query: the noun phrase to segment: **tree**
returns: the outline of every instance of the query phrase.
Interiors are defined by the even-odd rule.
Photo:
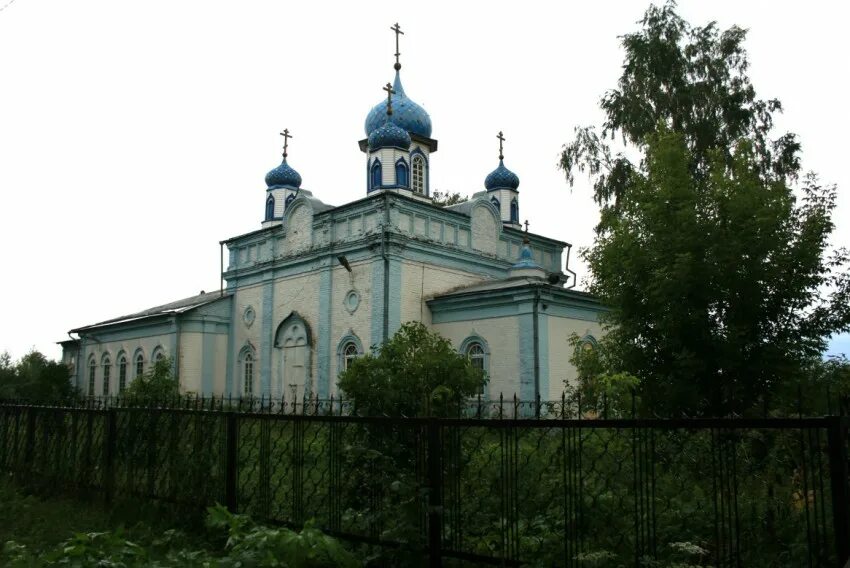
[[[373,416],[420,416],[428,414],[440,416],[455,416],[465,401],[479,392],[486,380],[481,371],[474,367],[468,359],[456,351],[448,340],[429,330],[420,322],[410,322],[403,325],[392,338],[371,353],[358,358],[340,375],[338,386],[347,396],[351,397],[360,413]]]
[[[771,140],[772,113],[782,109],[778,100],[759,101],[746,74],[745,31],[735,27],[720,33],[713,24],[694,29],[677,15],[671,2],[662,7],[650,7],[641,23],[644,29],[623,37],[626,59],[618,89],[604,95],[601,105],[606,117],[600,137],[593,128],[578,129],[575,141],[565,147],[560,164],[572,184],[576,170],[590,173],[601,214],[593,247],[582,253],[591,271],[590,291],[611,308],[605,317],[608,333],[601,343],[608,373],[627,372],[639,378],[642,399],[656,411],[721,413],[745,409],[789,381],[796,381],[810,360],[824,350],[828,335],[850,329],[850,280],[847,251],[828,252],[836,194],[835,188],[821,185],[813,174],[805,176],[799,189],[799,144],[791,133]],[[618,134],[640,159],[637,163],[611,149],[608,141]]]
[[[460,193],[442,192],[435,190],[432,196],[432,203],[440,207],[450,206],[468,201],[468,197],[460,195]]]
[[[18,398],[33,402],[46,403],[53,403],[72,399],[76,394],[76,390],[70,382],[70,369],[64,364],[57,361],[49,360],[40,352],[32,350],[13,365],[8,353],[0,354],[0,398]]]
[[[133,379],[126,390],[125,395],[128,399],[142,402],[149,401],[165,401],[177,396],[179,392],[178,382],[172,372],[173,360],[167,356],[157,360],[149,371]]]

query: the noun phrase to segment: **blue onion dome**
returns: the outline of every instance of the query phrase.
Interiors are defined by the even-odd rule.
[[[302,179],[300,174],[287,164],[285,156],[281,164],[269,172],[265,177],[265,181],[269,189],[286,188],[298,189],[302,183]]]
[[[384,124],[371,132],[368,137],[368,144],[369,150],[374,150],[382,148],[396,148],[407,151],[411,144],[411,139],[407,132],[389,120],[385,120]]]
[[[432,130],[431,120],[427,112],[420,106],[407,97],[401,84],[399,72],[397,70],[393,86],[392,103],[393,113],[390,120],[395,124],[407,132],[428,138],[430,138]],[[383,125],[386,119],[387,103],[385,98],[372,108],[365,121],[365,131],[368,136]]]
[[[518,176],[504,166],[502,158],[500,161],[499,166],[486,177],[484,183],[487,190],[507,189],[516,190],[520,183]]]

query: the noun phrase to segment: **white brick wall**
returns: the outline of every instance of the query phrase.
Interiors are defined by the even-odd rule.
[[[461,322],[434,324],[433,329],[451,341],[454,348],[459,348],[462,342],[471,335],[478,335],[486,341],[490,349],[489,368],[490,381],[487,388],[491,398],[497,398],[501,392],[507,397],[512,397],[515,391],[518,395],[520,374],[519,361],[519,328],[518,319],[514,317],[505,317]]]
[[[569,361],[572,354],[572,349],[568,341],[571,334],[575,333],[581,337],[589,334],[598,339],[602,338],[603,332],[599,323],[549,316],[549,356],[550,390],[548,398],[552,399],[559,398],[566,385],[565,380],[574,386],[577,382],[577,371]]]
[[[473,207],[471,217],[472,249],[493,255],[497,254],[499,246],[499,235],[501,222],[496,220],[491,210],[482,203]]]
[[[409,321],[421,321],[426,325],[431,325],[431,315],[425,301],[435,296],[463,286],[471,285],[484,280],[482,276],[470,273],[427,265],[423,263],[410,261],[402,261],[401,319],[402,323]]]

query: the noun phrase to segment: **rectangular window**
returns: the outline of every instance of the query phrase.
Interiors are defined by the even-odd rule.
[[[126,385],[126,381],[127,367],[126,360],[122,358],[119,364],[119,384],[118,386],[119,390],[119,394],[125,390]]]
[[[95,385],[96,365],[92,362],[89,369],[89,383],[88,394],[93,397],[95,393]]]
[[[103,371],[103,391],[102,389],[103,396],[108,396],[110,389],[110,377],[111,371],[110,373],[111,368],[109,363],[105,363]]]

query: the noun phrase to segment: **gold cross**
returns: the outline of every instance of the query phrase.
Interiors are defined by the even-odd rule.
[[[396,61],[394,67],[398,71],[401,67],[399,60],[400,53],[399,50],[399,35],[404,35],[398,23],[394,23],[396,24],[389,29],[395,32],[396,38],[396,51],[395,55]]]
[[[387,108],[387,116],[392,115],[391,96],[396,93],[393,89],[391,83],[390,85],[389,81],[383,89],[387,92],[388,101]]]
[[[499,131],[497,137],[499,140],[499,159],[502,160],[503,158],[503,143],[505,140],[504,136],[502,131]]]
[[[288,155],[287,150],[288,152],[288,139],[294,137],[289,133],[288,129],[285,128],[281,133],[280,131],[280,135],[284,137],[284,145],[283,156],[285,159]]]

